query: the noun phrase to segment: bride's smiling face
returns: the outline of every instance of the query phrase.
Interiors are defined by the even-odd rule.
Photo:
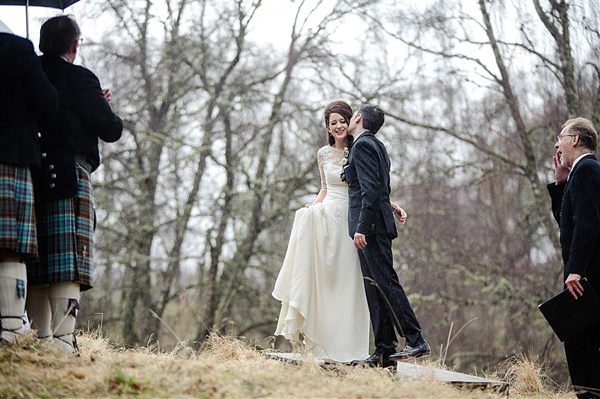
[[[329,117],[329,123],[327,129],[334,138],[336,142],[345,141],[347,137],[348,121],[341,115],[337,113],[332,113]]]

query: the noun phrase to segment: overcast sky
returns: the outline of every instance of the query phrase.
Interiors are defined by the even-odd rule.
[[[0,19],[11,29],[14,34],[25,37],[26,35],[26,16],[25,7],[19,6],[0,6]],[[30,38],[37,49],[39,38],[39,31],[41,23],[46,19],[61,14],[62,10],[42,7],[29,7],[29,22]],[[82,8],[85,7],[85,1],[81,1],[64,10],[66,14],[72,14],[77,18],[81,13]]]
[[[289,36],[297,3],[278,0],[264,0],[263,5],[259,10],[252,25],[251,38],[263,42],[271,42],[276,45],[287,46],[289,42]],[[19,6],[0,6],[0,20],[6,24],[15,34],[26,37],[26,18],[25,7]],[[44,20],[62,13],[59,9],[40,7],[29,7],[29,37],[37,51],[39,39],[39,29]],[[79,21],[82,28],[84,38],[102,34],[102,26],[90,26],[90,22],[83,19],[86,7],[89,7],[91,0],[82,0],[63,11],[67,14],[72,14]],[[337,31],[335,35],[337,39],[344,42],[344,46],[350,46],[356,39],[357,30],[349,24]],[[321,2],[326,4],[327,0]]]

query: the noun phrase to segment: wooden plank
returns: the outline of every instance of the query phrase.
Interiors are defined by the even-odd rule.
[[[396,373],[398,377],[411,378],[431,379],[448,383],[453,385],[471,390],[487,390],[508,396],[509,390],[509,384],[503,381],[480,377],[448,370],[441,369],[431,366],[426,366],[411,362],[399,361],[396,366]]]
[[[312,357],[308,357],[300,353],[292,353],[270,352],[264,352],[265,355],[283,360],[289,361],[295,363],[314,362],[321,366],[326,362],[322,359]]]
[[[489,392],[494,392],[503,395],[508,396],[509,392],[509,384],[503,381],[480,377],[448,370],[441,369],[428,365],[423,365],[407,361],[400,361],[395,364],[396,370],[396,375],[401,378],[407,378],[428,379],[440,381],[451,384],[457,387],[470,390],[479,390]],[[347,365],[350,363],[340,363],[328,361],[299,353],[263,352],[267,356],[295,363],[299,363],[312,362],[325,367],[336,364],[343,365]]]

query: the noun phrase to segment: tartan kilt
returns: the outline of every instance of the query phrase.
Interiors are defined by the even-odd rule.
[[[36,220],[34,206],[34,194],[30,170],[28,166],[20,166],[0,164],[0,249],[8,249],[24,255],[37,255]]]
[[[39,257],[27,260],[28,284],[33,285],[48,284],[69,281],[79,282],[81,291],[92,288],[93,262],[94,205],[93,192],[89,173],[82,166],[77,165],[78,190],[76,196],[71,198],[55,200],[45,200],[36,205],[36,215],[38,222],[38,243]]]

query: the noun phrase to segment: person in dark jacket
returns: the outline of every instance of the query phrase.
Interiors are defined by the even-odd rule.
[[[591,121],[581,117],[568,120],[563,126],[555,144],[557,152],[554,156],[555,182],[548,185],[548,190],[551,197],[553,214],[560,227],[560,239],[564,268],[564,280],[566,288],[575,299],[586,294],[580,282],[582,278],[586,278],[595,292],[600,295],[600,165],[594,155],[598,141],[598,135]],[[563,341],[571,380],[579,398],[600,398],[600,320]]]
[[[7,32],[4,24],[0,24],[0,96],[0,343],[14,342],[23,326],[27,285],[26,265],[21,261],[25,255],[37,255],[37,245],[32,172],[40,165],[40,155],[38,129],[38,120],[49,117],[58,111],[58,95],[44,73],[30,41]]]
[[[392,241],[397,235],[390,198],[390,159],[384,144],[375,136],[385,121],[384,112],[376,105],[364,105],[351,118],[348,128],[348,134],[354,138],[344,170],[344,176],[348,184],[349,206],[348,217],[349,233],[358,252],[362,272],[365,279],[365,290],[373,328],[375,352],[365,360],[366,364],[385,367],[393,365],[394,361],[430,355],[431,348],[422,336],[421,327],[404,290],[393,267]],[[406,345],[400,352],[396,352],[397,341],[394,326],[400,335],[406,338]]]
[[[28,275],[30,294],[27,301],[27,310],[40,338],[53,339],[54,344],[65,353],[74,353],[77,349],[74,333],[76,312],[79,307],[80,292],[92,288],[93,262],[93,235],[95,218],[92,186],[90,176],[100,165],[98,141],[115,142],[121,137],[123,126],[121,119],[113,112],[109,104],[110,92],[102,89],[98,78],[88,69],[73,64],[80,44],[80,30],[75,20],[69,16],[60,16],[49,19],[42,25],[40,35],[41,64],[44,71],[58,91],[60,106],[56,117],[41,126],[42,136],[42,166],[39,180],[35,183],[38,229],[39,257],[28,263]]]

